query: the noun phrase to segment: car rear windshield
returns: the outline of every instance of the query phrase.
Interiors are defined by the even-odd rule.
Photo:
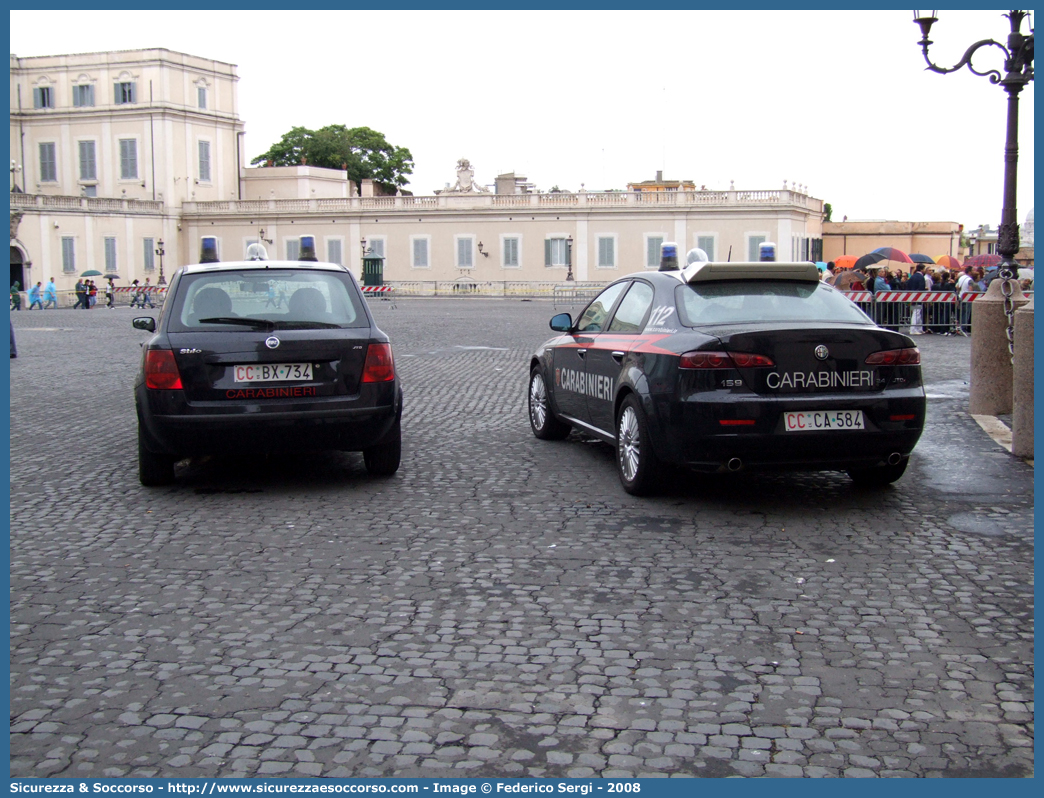
[[[753,322],[820,322],[865,324],[873,322],[853,303],[822,283],[747,280],[745,281],[689,283],[675,289],[681,323],[688,327]]]
[[[184,330],[205,329],[308,329],[360,327],[369,325],[358,292],[347,275],[331,271],[270,269],[264,270],[224,271],[183,276],[172,311],[172,328]]]

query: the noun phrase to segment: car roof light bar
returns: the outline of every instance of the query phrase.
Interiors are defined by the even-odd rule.
[[[813,262],[796,262],[790,263],[765,261],[767,262],[718,262],[692,263],[682,270],[680,277],[685,283],[738,280],[781,280],[811,282],[820,282],[819,269]]]

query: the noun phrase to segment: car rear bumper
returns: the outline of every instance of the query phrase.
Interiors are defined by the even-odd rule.
[[[146,447],[155,452],[186,456],[228,452],[233,453],[292,452],[335,450],[358,451],[379,443],[390,431],[401,415],[402,391],[388,392],[384,403],[352,407],[343,399],[295,404],[289,403],[187,403],[169,396],[161,397],[156,394],[177,394],[173,391],[156,392],[138,388],[138,417],[146,433]]]
[[[664,462],[710,471],[746,468],[781,468],[792,470],[844,469],[872,467],[909,456],[921,436],[927,403],[922,390],[917,389],[858,399],[849,396],[741,399],[723,403],[720,396],[712,401],[697,396],[680,401],[654,401],[650,419],[654,448]],[[863,430],[785,431],[782,424],[783,413],[793,410],[849,410],[862,410],[865,426]],[[722,425],[722,421],[748,420],[753,424]]]

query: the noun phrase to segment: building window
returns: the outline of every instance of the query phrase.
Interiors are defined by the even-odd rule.
[[[73,107],[92,107],[95,105],[94,92],[94,87],[91,83],[84,85],[73,85]]]
[[[83,196],[91,198],[97,197],[97,185],[86,185],[82,187]]]
[[[116,237],[104,237],[105,272],[117,272],[116,253]]]
[[[55,143],[42,143],[39,145],[40,161],[40,182],[57,182],[56,147]]]
[[[697,247],[706,253],[710,262],[715,260],[715,236],[697,236]]]
[[[211,182],[211,165],[210,142],[206,141],[198,141],[199,157],[199,180],[202,182]]]
[[[118,82],[114,84],[114,99],[116,105],[136,103],[136,84],[133,82]]]
[[[456,237],[456,249],[457,253],[456,264],[457,268],[467,268],[469,269],[474,267],[474,256],[473,252],[474,242],[474,238],[469,236]]]
[[[369,239],[367,243],[367,256],[378,257],[384,258],[384,246],[385,242],[383,237]]]
[[[520,238],[511,236],[503,238],[503,267],[508,268],[520,268]]]
[[[78,141],[80,176],[80,180],[97,180],[97,168],[95,154],[96,149],[94,141]]]
[[[597,238],[598,252],[597,268],[616,268],[615,250],[616,239],[612,236],[600,236]]]
[[[563,237],[551,238],[545,240],[545,267],[549,267],[566,266],[568,257],[568,243],[567,239]]]
[[[203,87],[197,87],[197,101],[199,109],[207,109],[207,89]]]
[[[137,179],[138,175],[136,140],[132,139],[119,139],[120,157],[120,176],[122,180]]]
[[[286,240],[286,256],[287,260],[294,261],[298,260],[300,252],[300,240],[295,238]]]
[[[429,253],[429,239],[426,235],[422,237],[412,237],[412,268],[430,268]]]
[[[646,238],[646,262],[645,267],[648,269],[659,269],[661,254],[661,247],[665,238],[661,235],[648,235]]]
[[[765,235],[752,235],[748,237],[748,262],[758,262],[760,258],[760,252],[759,248],[761,243],[764,243],[767,239]]]
[[[341,239],[327,239],[327,262],[343,265],[342,247],[342,243]]]
[[[145,271],[153,271],[155,267],[155,242],[153,238],[143,238],[143,252],[144,256],[143,261],[143,266]]]
[[[76,269],[75,249],[74,242],[76,240],[72,237],[62,237],[61,241],[62,245],[62,261],[63,273],[75,273]]]
[[[53,92],[51,86],[42,86],[33,88],[34,109],[49,108],[53,108]]]

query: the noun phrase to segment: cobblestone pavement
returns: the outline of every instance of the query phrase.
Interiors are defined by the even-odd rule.
[[[921,337],[931,415],[905,479],[887,490],[856,490],[843,473],[674,478],[657,499],[630,498],[618,485],[610,447],[573,435],[564,442],[538,442],[529,431],[524,405],[528,355],[548,336],[548,301],[416,299],[372,304],[380,325],[392,335],[406,396],[403,466],[394,479],[369,478],[357,453],[256,462],[224,457],[191,466],[174,487],[146,490],[137,484],[132,379],[144,334],[130,328],[131,310],[14,312],[20,357],[11,361],[11,770],[13,777],[448,776],[1027,776],[1033,773],[1033,469],[990,440],[967,414],[969,339]]]

